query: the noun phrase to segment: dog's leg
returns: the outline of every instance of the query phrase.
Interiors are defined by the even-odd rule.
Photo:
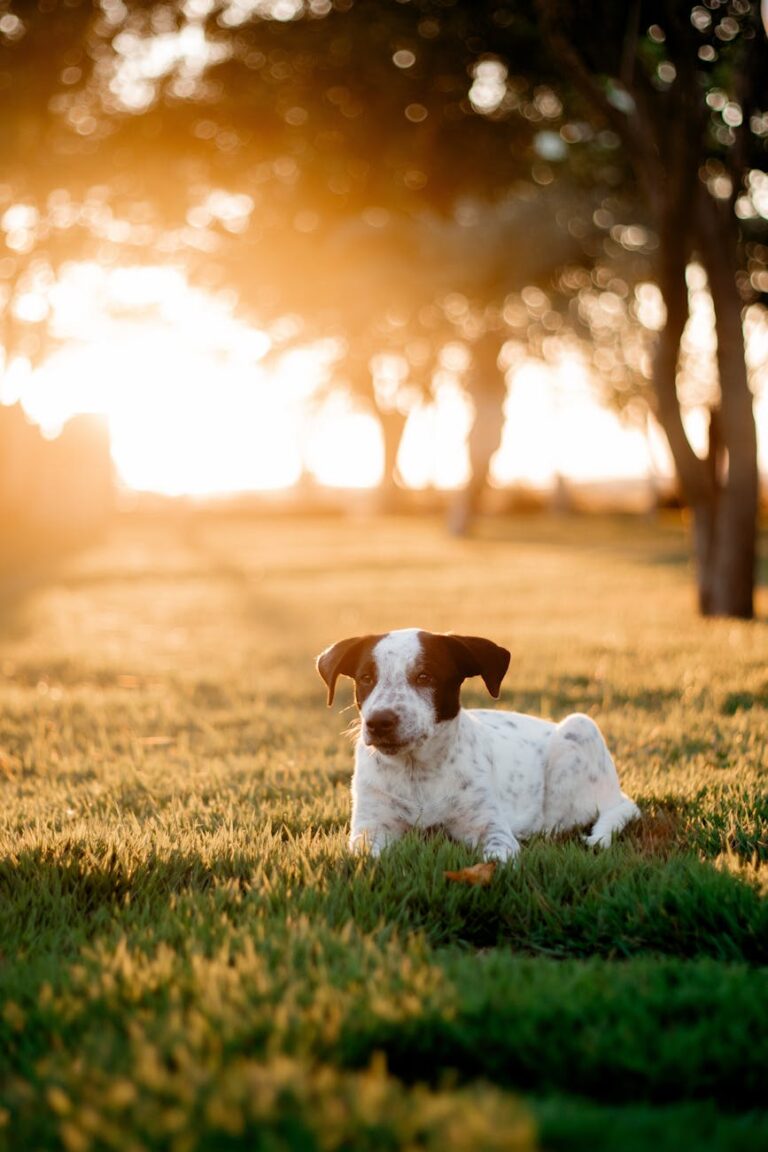
[[[520,853],[520,844],[510,830],[497,822],[490,821],[484,828],[468,831],[465,824],[454,825],[446,824],[446,830],[451,838],[481,852],[484,861],[494,861],[503,862],[514,859]]]
[[[402,822],[387,818],[387,813],[378,810],[381,806],[371,801],[371,797],[357,795],[353,804],[349,846],[352,854],[362,854],[368,852],[371,856],[378,857],[387,846],[401,838],[406,827]]]
[[[614,806],[601,811],[589,835],[584,836],[584,840],[587,845],[605,848],[610,846],[613,835],[618,833],[630,822],[640,817],[640,811],[635,803],[625,794],[621,792],[621,800]]]
[[[401,838],[407,827],[406,823],[392,808],[391,798],[368,783],[361,783],[357,772],[352,783],[352,808],[349,846],[352,853],[359,854],[367,852],[376,858],[390,844]]]
[[[516,858],[520,851],[520,844],[511,832],[500,827],[490,829],[482,840],[480,845],[485,861],[495,860],[502,863]]]
[[[359,855],[370,854],[373,858],[378,857],[387,846],[400,838],[400,832],[387,831],[381,828],[375,829],[365,828],[353,829],[350,834],[349,847],[352,854]]]
[[[546,786],[545,829],[550,832],[570,829],[587,823],[594,824],[586,840],[589,845],[607,847],[611,842],[612,836],[640,814],[638,808],[621,790],[616,769],[601,732],[592,719],[582,714],[573,714],[559,724],[552,739],[548,756]]]

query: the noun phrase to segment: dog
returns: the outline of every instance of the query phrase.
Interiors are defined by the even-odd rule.
[[[352,785],[351,852],[376,855],[410,829],[440,827],[452,838],[478,848],[485,860],[509,861],[520,852],[520,839],[592,824],[585,843],[606,849],[615,834],[641,815],[635,803],[620,788],[617,772],[599,727],[586,714],[571,714],[559,724],[520,713],[460,707],[460,687],[467,677],[480,676],[492,697],[497,698],[511,658],[508,650],[485,638],[405,629],[382,634],[352,637],[331,645],[317,657],[317,668],[328,689],[328,705],[332,705],[338,676],[352,677],[360,720]]]

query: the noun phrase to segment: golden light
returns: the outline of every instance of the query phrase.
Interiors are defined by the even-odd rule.
[[[355,408],[349,397],[342,394],[331,397],[314,417],[306,422],[305,458],[308,471],[319,484],[330,487],[351,488],[371,488],[379,483],[383,469],[383,447],[381,433],[376,420],[369,414]]]
[[[191,288],[181,273],[164,267],[104,270],[94,265],[74,265],[51,294],[54,330],[64,342],[35,372],[10,374],[3,400],[20,399],[28,415],[49,435],[55,435],[67,419],[78,412],[101,413],[108,422],[115,464],[122,483],[130,488],[173,494],[206,494],[286,487],[296,482],[302,469],[295,409],[303,397],[319,383],[323,365],[294,358],[273,379],[259,364],[270,345],[269,337],[235,320],[230,305]]]
[[[437,388],[434,404],[419,405],[411,415],[404,435],[399,462],[399,468],[404,481],[410,487],[419,489],[431,486],[443,489],[456,488],[467,482],[469,471],[466,438],[472,418],[471,405],[456,385],[447,383]]]
[[[232,365],[224,367],[212,355],[200,356],[148,326],[117,342],[65,350],[53,357],[30,380],[23,399],[27,412],[51,434],[74,412],[99,412],[106,417],[118,476],[125,487],[174,495],[199,495],[285,487],[297,481],[302,466],[289,403],[271,390],[269,382]]]
[[[507,422],[505,439],[494,472],[498,481],[507,483],[517,480],[548,484],[559,474],[575,481],[590,482],[645,477],[649,469],[649,451],[646,437],[639,428],[623,423],[617,414],[596,402],[588,375],[582,363],[576,357],[565,357],[554,370],[535,362],[526,363],[517,376],[506,407]]]
[[[57,284],[28,293],[19,304],[30,322],[47,315],[61,345],[35,372],[18,360],[2,378],[0,402],[21,401],[28,415],[51,437],[76,412],[102,413],[108,423],[115,466],[121,483],[127,488],[173,495],[206,495],[289,488],[305,474],[328,487],[372,488],[381,481],[384,454],[380,424],[362,399],[325,388],[334,349],[327,344],[301,348],[263,362],[272,338],[237,319],[230,297],[215,297],[192,287],[181,271],[165,267],[103,268],[93,264],[71,265]],[[547,487],[559,474],[577,482],[639,479],[672,469],[660,434],[623,423],[616,414],[597,405],[587,371],[577,358],[565,358],[557,367],[525,360],[510,373],[503,440],[490,468],[493,482],[501,486],[517,483]],[[472,405],[450,372],[439,377],[430,403],[414,396],[399,454],[399,473],[408,487],[454,489],[468,480],[467,434],[472,420]],[[768,334],[762,323],[748,329],[751,354],[757,367],[765,359]],[[706,423],[694,409],[686,419],[695,448],[705,448]],[[768,397],[758,397],[755,410],[762,429],[768,424]],[[690,338],[704,347],[709,336],[694,325]],[[766,464],[768,437],[761,437],[762,463]]]

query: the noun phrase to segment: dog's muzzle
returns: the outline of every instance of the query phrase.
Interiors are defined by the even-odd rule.
[[[389,709],[381,709],[374,712],[364,720],[363,729],[363,737],[366,744],[374,747],[383,752],[395,752],[401,747],[403,742],[400,730],[400,722],[398,714],[394,711]]]

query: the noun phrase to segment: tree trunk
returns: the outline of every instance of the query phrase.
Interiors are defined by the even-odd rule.
[[[506,399],[506,379],[498,365],[501,341],[498,332],[492,331],[482,336],[473,350],[473,362],[466,386],[474,406],[474,417],[467,438],[470,472],[466,486],[457,494],[449,513],[449,528],[453,535],[464,535],[469,531],[478,512],[487,483],[491,460],[501,443],[504,426],[504,407]]]
[[[733,210],[738,181],[729,200],[716,202],[700,178],[701,164],[709,153],[707,107],[700,92],[695,33],[684,11],[671,2],[663,6],[668,19],[670,60],[674,62],[677,77],[661,103],[639,61],[638,30],[641,6],[629,4],[621,79],[633,98],[633,110],[627,114],[612,104],[594,69],[594,61],[575,44],[562,17],[564,8],[549,0],[536,0],[547,39],[578,90],[596,106],[624,142],[652,218],[658,230],[660,245],[658,284],[667,308],[667,323],[658,340],[653,379],[658,418],[670,444],[683,499],[692,512],[694,554],[701,612],[706,615],[753,616],[759,481],[754,414],[747,379],[743,339],[742,308],[736,281],[739,234]],[[685,266],[695,250],[707,270],[716,319],[724,470],[722,477],[694,453],[684,429],[676,387],[680,342],[688,314]],[[746,76],[747,87],[760,81],[756,28]],[[745,160],[730,156],[739,172]],[[751,105],[745,95],[740,105]]]
[[[501,442],[504,424],[504,395],[497,392],[475,394],[475,417],[468,438],[469,457],[471,476],[468,486],[474,495],[474,500],[479,500],[483,490],[487,484],[491,461]]]
[[[685,433],[676,386],[680,342],[689,315],[685,269],[689,254],[672,225],[661,230],[663,256],[659,271],[659,284],[667,310],[667,322],[659,337],[654,367],[654,384],[658,405],[657,415],[668,439],[684,501],[691,511],[698,601],[701,615],[753,617],[758,495],[757,439],[746,367],[741,304],[736,281],[735,254],[738,248],[734,224],[702,185],[696,221],[697,252],[707,272],[715,314],[721,401],[717,415],[712,417],[709,457],[705,461],[695,454]]]
[[[382,433],[384,449],[384,467],[378,495],[379,510],[383,512],[395,511],[402,505],[402,491],[398,483],[397,460],[408,417],[396,410],[384,412],[379,409],[378,416]]]
[[[713,509],[715,492],[711,476],[703,463],[692,450],[684,428],[677,390],[677,372],[681,340],[688,318],[688,294],[685,276],[688,252],[675,230],[675,222],[671,221],[669,227],[661,230],[662,258],[660,262],[658,281],[665,304],[667,316],[665,326],[659,334],[655,355],[653,377],[657,406],[657,416],[666,436],[673,458],[683,500],[692,513],[693,549],[700,612],[708,615],[710,598],[711,546],[714,533]]]
[[[722,453],[725,459],[724,477],[716,477],[715,523],[710,575],[711,596],[709,614],[753,618],[759,488],[756,426],[746,364],[743,330],[742,303],[737,287],[735,258],[737,250],[736,230],[732,215],[703,191],[699,220],[700,256],[707,272],[714,307],[721,403],[717,426],[722,440]]]
[[[719,409],[714,407],[710,411],[708,452],[705,463],[709,487],[692,509],[693,548],[697,575],[698,606],[702,616],[714,615],[714,568],[718,535],[718,521],[720,494],[723,476],[723,451]]]

